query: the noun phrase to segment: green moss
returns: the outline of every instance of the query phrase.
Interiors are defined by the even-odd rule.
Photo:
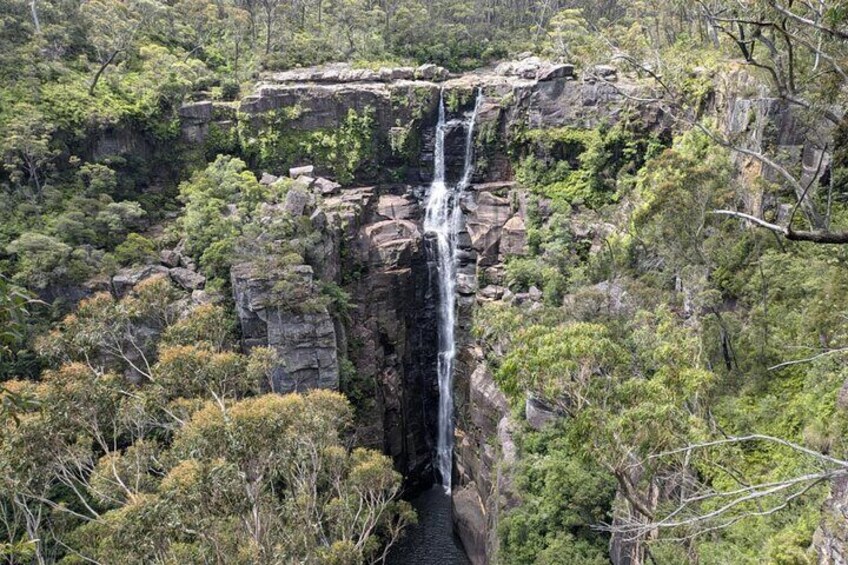
[[[454,88],[447,90],[445,100],[446,109],[450,112],[456,112],[463,108],[468,106],[475,98],[475,90],[470,88]]]
[[[648,151],[648,140],[639,137],[623,124],[612,128],[600,128],[588,130],[569,127],[518,132],[510,148],[518,181],[536,193],[551,199],[556,203],[580,204],[596,208],[615,201],[627,186],[618,184],[641,166]]]
[[[239,138],[243,150],[258,167],[278,171],[285,171],[290,167],[304,161],[313,164],[320,169],[327,169],[342,184],[351,182],[359,172],[367,168],[374,161],[376,146],[374,142],[374,110],[368,107],[360,114],[351,108],[339,127],[312,131],[305,131],[292,127],[292,123],[302,116],[304,110],[299,105],[280,109],[262,118],[263,123],[256,131],[249,117],[242,116],[239,125]]]

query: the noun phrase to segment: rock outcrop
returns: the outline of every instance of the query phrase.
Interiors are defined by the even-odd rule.
[[[848,561],[848,520],[848,477],[841,477],[831,482],[831,495],[822,506],[823,518],[821,524],[813,536],[813,547],[818,558],[818,563],[825,565],[845,565]]]
[[[335,326],[326,306],[300,308],[313,292],[313,270],[309,265],[303,265],[270,271],[255,263],[244,263],[231,268],[231,280],[237,315],[240,323],[243,347],[247,351],[255,347],[271,347],[277,354],[280,362],[272,375],[274,390],[282,393],[319,388],[337,389],[339,385],[339,367]],[[297,285],[286,285],[303,294],[280,296],[276,283],[289,280],[293,276],[300,279]]]
[[[332,130],[342,124],[351,110],[360,113],[369,112],[373,119],[373,154],[367,157],[371,167],[361,167],[373,177],[358,180],[371,182],[401,179],[410,183],[428,183],[432,172],[433,131],[440,93],[444,95],[452,112],[467,109],[473,104],[476,90],[481,88],[486,98],[479,117],[487,166],[477,171],[477,180],[499,181],[512,178],[506,147],[512,133],[524,129],[566,126],[595,127],[602,123],[611,124],[635,114],[650,128],[665,124],[665,116],[655,107],[630,101],[644,91],[646,86],[620,76],[615,84],[605,80],[577,79],[572,65],[531,58],[460,76],[451,76],[442,68],[430,65],[413,68],[355,69],[343,63],[263,75],[253,92],[236,104],[245,134],[275,125],[286,135],[295,137],[304,133]],[[235,103],[196,102],[181,108],[183,138],[195,143],[205,141],[213,125],[218,132],[232,131],[236,114]],[[461,171],[464,136],[461,128],[455,128],[446,135],[448,173]],[[316,163],[315,174],[326,174]]]
[[[126,268],[121,270],[112,277],[111,282],[112,291],[115,296],[119,298],[123,297],[135,287],[139,283],[152,277],[165,275],[169,275],[169,268],[159,265],[146,265],[148,266]]]

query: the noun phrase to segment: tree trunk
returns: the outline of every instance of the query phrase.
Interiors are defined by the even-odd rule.
[[[267,57],[270,53],[270,49],[272,28],[272,21],[273,19],[272,14],[272,10],[266,10],[266,31],[265,54]]]
[[[93,78],[91,83],[89,87],[88,94],[93,97],[94,91],[101,76],[106,69],[114,60],[120,52],[119,50],[113,52],[105,62],[101,66]]]
[[[36,33],[40,34],[41,32],[40,23],[37,11],[37,0],[30,0],[30,6],[33,22],[35,27]]]

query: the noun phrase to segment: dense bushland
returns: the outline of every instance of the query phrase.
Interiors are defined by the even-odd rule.
[[[383,455],[347,445],[353,410],[341,395],[325,392],[288,396],[268,394],[269,351],[238,352],[228,303],[196,306],[164,279],[151,279],[122,300],[102,293],[79,302],[81,285],[130,265],[144,264],[181,240],[219,299],[225,296],[229,268],[239,257],[268,255],[273,267],[302,263],[315,245],[315,230],[283,213],[262,211],[261,203],[281,203],[292,187],[285,181],[265,187],[250,167],[284,167],[303,157],[320,161],[342,182],[353,182],[371,151],[371,114],[351,112],[338,130],[286,135],[272,126],[250,140],[240,135],[237,101],[264,71],[342,60],[363,66],[433,62],[461,71],[526,51],[576,64],[582,77],[604,81],[610,64],[644,87],[637,102],[659,108],[670,124],[667,136],[646,132],[635,116],[619,116],[615,126],[509,131],[511,165],[527,197],[529,255],[507,258],[504,283],[514,292],[541,289],[544,303],[531,309],[496,302],[477,311],[476,333],[518,417],[528,395],[550,405],[558,420],[544,431],[521,430],[514,483],[520,504],[500,520],[500,561],[507,563],[607,563],[611,534],[632,543],[637,557],[659,563],[811,563],[815,530],[822,524],[845,531],[844,522],[821,510],[832,480],[845,475],[846,281],[845,231],[848,167],[845,147],[846,9],[843,2],[523,1],[400,1],[8,0],[0,4],[0,363],[3,430],[0,440],[0,555],[9,562],[373,562],[413,516],[395,497],[401,481]],[[767,124],[758,145],[750,142],[761,118],[753,109],[738,129],[726,128],[724,110],[735,97],[774,102],[815,150],[804,166]],[[200,98],[230,104],[235,128],[211,133],[204,148],[179,142],[178,108]],[[346,299],[336,288],[302,291],[284,281],[279,297],[303,308]],[[271,255],[256,236],[260,229],[285,243]],[[584,226],[613,225],[597,242]]]

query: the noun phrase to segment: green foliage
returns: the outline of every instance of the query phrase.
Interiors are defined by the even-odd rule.
[[[5,278],[0,275],[0,381],[4,381],[14,375],[20,374],[24,375],[31,371],[32,357],[25,348],[32,329],[31,309],[37,302],[25,290],[12,284]],[[9,393],[3,396],[0,408],[0,415],[13,415],[26,403],[26,399],[14,393]]]
[[[554,201],[555,205],[570,204],[580,204],[595,208],[614,201],[625,187],[621,185],[627,173],[633,174],[640,166],[647,146],[622,125],[610,129],[586,130],[567,128],[532,130],[523,133],[514,144],[512,151],[517,162],[516,177],[522,184],[536,193]]]
[[[648,162],[639,173],[636,186],[639,208],[633,215],[634,230],[639,234],[640,242],[653,253],[662,257],[668,269],[678,272],[685,266],[701,265],[707,260],[702,246],[704,225],[708,220],[707,211],[722,207],[733,195],[730,174],[731,169],[727,152],[711,145],[708,138],[696,129],[677,139],[672,147]],[[669,214],[668,210],[676,210],[675,214]]]
[[[529,394],[543,401],[559,415],[556,425],[544,431],[566,448],[553,460],[580,477],[579,465],[595,465],[598,479],[615,482],[618,501],[605,510],[624,519],[641,513],[640,507],[661,517],[677,507],[674,497],[641,507],[652,495],[651,481],[685,472],[705,488],[727,493],[744,484],[771,484],[808,473],[817,466],[794,450],[767,441],[690,451],[686,457],[658,453],[709,439],[758,433],[784,438],[824,454],[844,453],[845,416],[836,409],[836,396],[845,383],[842,308],[845,252],[840,248],[777,242],[772,235],[708,213],[714,208],[730,208],[761,189],[733,176],[729,154],[696,129],[679,135],[668,149],[653,140],[645,144],[645,159],[633,161],[617,179],[618,195],[627,198],[626,207],[599,207],[589,214],[576,202],[549,192],[528,203],[528,234],[531,256],[508,262],[505,280],[515,291],[542,285],[546,268],[569,278],[565,307],[525,308],[495,304],[485,306],[475,319],[475,334],[484,345],[498,382],[517,409]],[[783,497],[767,497],[758,505],[747,503],[732,506],[722,520],[739,520],[688,546],[660,542],[649,546],[657,562],[688,563],[694,553],[701,563],[759,563],[807,563],[826,488],[812,488],[791,504],[792,511],[756,516],[760,508],[782,507]],[[562,498],[538,492],[538,479],[516,484],[522,503],[501,521],[501,549],[510,562],[590,562],[592,534],[549,519]],[[591,138],[559,132],[553,140],[535,133],[536,153],[525,154],[519,173],[536,190],[580,170]],[[625,210],[631,223],[612,232],[601,247],[576,235],[575,222],[610,222]],[[684,537],[717,523],[712,521],[659,532],[660,539]],[[680,516],[696,517],[720,508],[722,500],[707,500],[687,507]],[[519,458],[519,478],[538,461],[525,446]],[[574,522],[581,527],[610,517],[581,517]],[[604,286],[587,286],[595,276]],[[566,497],[580,501],[581,492]]]
[[[720,34],[704,22],[704,5],[682,2],[491,2],[483,9],[465,0],[303,3],[264,2],[8,0],[0,17],[0,248],[0,322],[4,377],[26,375],[28,326],[63,312],[26,317],[27,288],[46,300],[77,295],[80,283],[117,265],[150,261],[161,242],[144,238],[176,203],[176,184],[186,210],[166,237],[185,243],[216,289],[228,284],[231,264],[247,261],[277,283],[268,292],[275,305],[292,311],[349,313],[349,297],[334,285],[315,282],[300,267],[321,251],[309,222],[280,211],[289,185],[260,186],[244,162],[220,154],[240,154],[253,166],[279,170],[308,159],[344,183],[377,174],[374,110],[342,115],[337,128],[315,132],[298,130],[302,108],[287,108],[255,131],[242,115],[237,127],[211,126],[203,147],[183,148],[176,109],[189,100],[234,100],[255,83],[261,70],[347,59],[359,67],[435,62],[459,71],[529,49],[588,70],[611,59],[646,96],[661,79],[663,98],[682,116],[700,117],[720,100],[793,96],[791,119],[815,140],[821,116],[845,105],[846,42],[821,27],[844,29],[845,9],[827,4],[787,3],[798,18],[784,17],[773,2],[713,3],[711,8],[743,19]],[[558,425],[521,439],[516,485],[521,504],[501,521],[503,560],[508,563],[603,563],[607,541],[589,526],[617,517],[643,519],[634,508],[648,500],[659,517],[694,480],[707,492],[799,476],[810,463],[785,447],[758,443],[663,457],[660,451],[729,434],[768,433],[844,459],[847,424],[837,397],[845,382],[846,252],[784,241],[708,213],[712,208],[750,205],[775,220],[775,202],[794,203],[784,186],[735,177],[729,155],[698,132],[678,132],[671,147],[620,114],[614,127],[509,132],[515,176],[536,196],[528,201],[530,256],[509,258],[504,281],[514,292],[540,287],[546,303],[525,308],[494,303],[478,310],[475,332],[514,406],[534,394],[560,413]],[[232,314],[217,305],[182,311],[187,298],[163,278],[142,282],[127,299],[95,294],[38,343],[51,367],[38,382],[4,382],[0,468],[5,530],[0,555],[9,562],[94,560],[105,563],[304,562],[352,563],[377,558],[380,544],[411,516],[405,505],[393,501],[399,481],[384,456],[344,447],[352,410],[338,395],[261,396],[278,362],[270,349],[234,353]],[[650,552],[657,563],[805,563],[814,559],[809,550],[827,488],[813,488],[783,512],[747,518],[682,546],[663,538],[688,537],[693,529],[660,530]],[[845,220],[845,120],[834,134],[832,161],[807,200],[827,209],[833,226]],[[412,121],[396,124],[387,142],[397,162],[407,162],[420,151],[419,129],[432,92],[410,90],[391,101],[396,108],[412,108]],[[374,407],[374,378],[341,361],[342,387],[360,408]],[[484,164],[498,140],[495,121],[480,126],[478,159]],[[446,103],[455,111],[471,100],[452,89]],[[305,482],[294,462],[319,461]],[[363,500],[377,501],[367,522],[357,510]],[[764,151],[772,150],[778,131],[767,126]],[[752,111],[740,139],[761,125]],[[363,275],[356,265],[340,274],[344,282]],[[718,503],[706,500],[691,512],[712,511]],[[743,503],[733,517],[761,508]],[[349,532],[370,532],[356,541]]]
[[[551,19],[548,25],[548,41],[545,46],[547,51],[555,57],[564,57],[569,61],[580,61],[591,60],[598,48],[597,44],[599,38],[590,32],[588,22],[584,19],[583,10],[576,8],[567,8],[556,13]]]
[[[351,182],[356,172],[373,157],[374,145],[374,124],[373,109],[367,107],[361,115],[351,108],[347,115],[338,128],[329,132],[313,132],[303,146],[304,151],[314,162],[328,166],[338,180],[343,184]]]
[[[361,114],[351,108],[336,128],[316,131],[300,131],[288,123],[299,118],[301,111],[296,105],[276,112],[254,138],[244,129],[249,126],[242,125],[242,142],[248,151],[254,151],[257,155],[258,164],[262,167],[274,170],[286,170],[292,166],[305,161],[327,170],[342,184],[350,183],[358,172],[373,164],[375,147],[374,138],[374,110],[368,106]]]
[[[521,493],[522,503],[503,518],[499,527],[500,545],[499,560],[508,564],[544,564],[571,563],[604,564],[608,562],[607,553],[608,540],[601,534],[592,530],[590,526],[609,520],[615,486],[608,474],[590,462],[583,461],[563,438],[562,430],[550,429],[543,432],[528,432],[521,437],[521,461],[515,477],[516,487]]]
[[[156,257],[156,249],[155,245],[152,241],[145,237],[135,233],[130,233],[124,241],[116,247],[114,252],[115,258],[121,265],[129,265],[141,263]]]
[[[181,221],[186,238],[186,251],[198,260],[200,265],[209,276],[227,277],[227,270],[233,258],[235,240],[252,217],[263,200],[272,198],[273,189],[260,185],[253,173],[247,170],[244,162],[233,157],[221,155],[204,170],[195,172],[191,179],[180,185],[180,198],[185,204],[185,213]]]
[[[221,155],[204,170],[195,173],[190,180],[180,186],[180,197],[186,204],[185,217],[182,224],[187,237],[187,252],[199,258],[214,243],[219,243],[236,235],[237,211],[226,208],[230,204],[235,205],[236,199],[241,195],[243,186],[247,191],[260,189],[254,174],[246,170],[246,165],[238,159]]]
[[[1,393],[4,406],[15,405],[15,413],[3,411],[5,432],[0,440],[0,468],[5,476],[0,495],[7,502],[19,497],[18,511],[38,510],[43,503],[59,512],[49,530],[33,525],[38,534],[34,548],[17,543],[26,528],[9,511],[10,540],[3,549],[20,557],[33,551],[71,560],[78,554],[103,562],[145,563],[160,559],[217,559],[228,562],[308,562],[329,548],[342,548],[353,564],[376,558],[386,541],[394,540],[414,515],[408,504],[396,499],[402,482],[390,459],[372,450],[347,448],[345,439],[353,414],[348,401],[338,393],[318,390],[305,395],[260,394],[279,363],[271,349],[254,348],[248,356],[232,351],[232,317],[218,305],[191,307],[165,277],[154,277],[137,284],[130,295],[120,300],[103,293],[82,302],[78,311],[40,341],[40,349],[56,368],[44,373],[40,384],[11,381]],[[69,473],[85,465],[86,474]],[[130,383],[131,373],[144,378]],[[17,305],[8,314],[18,317]]]
[[[549,305],[555,305],[559,304],[566,289],[566,281],[564,276],[558,269],[547,264],[538,258],[530,258],[516,257],[508,260],[506,267],[505,280],[509,288],[515,292],[527,292],[533,285],[543,292],[545,302]]]
[[[51,145],[51,137],[57,127],[47,120],[35,106],[24,104],[16,108],[17,112],[4,125],[2,142],[0,150],[3,156],[4,166],[12,183],[19,186],[24,185],[34,189],[36,197],[40,195],[45,179],[46,169],[58,153]]]
[[[76,250],[52,237],[36,233],[28,232],[23,234],[7,247],[7,251],[17,257],[17,266],[14,280],[27,287],[39,290],[45,290],[49,287],[63,284],[83,281],[92,271],[94,257],[86,256],[82,250]]]

